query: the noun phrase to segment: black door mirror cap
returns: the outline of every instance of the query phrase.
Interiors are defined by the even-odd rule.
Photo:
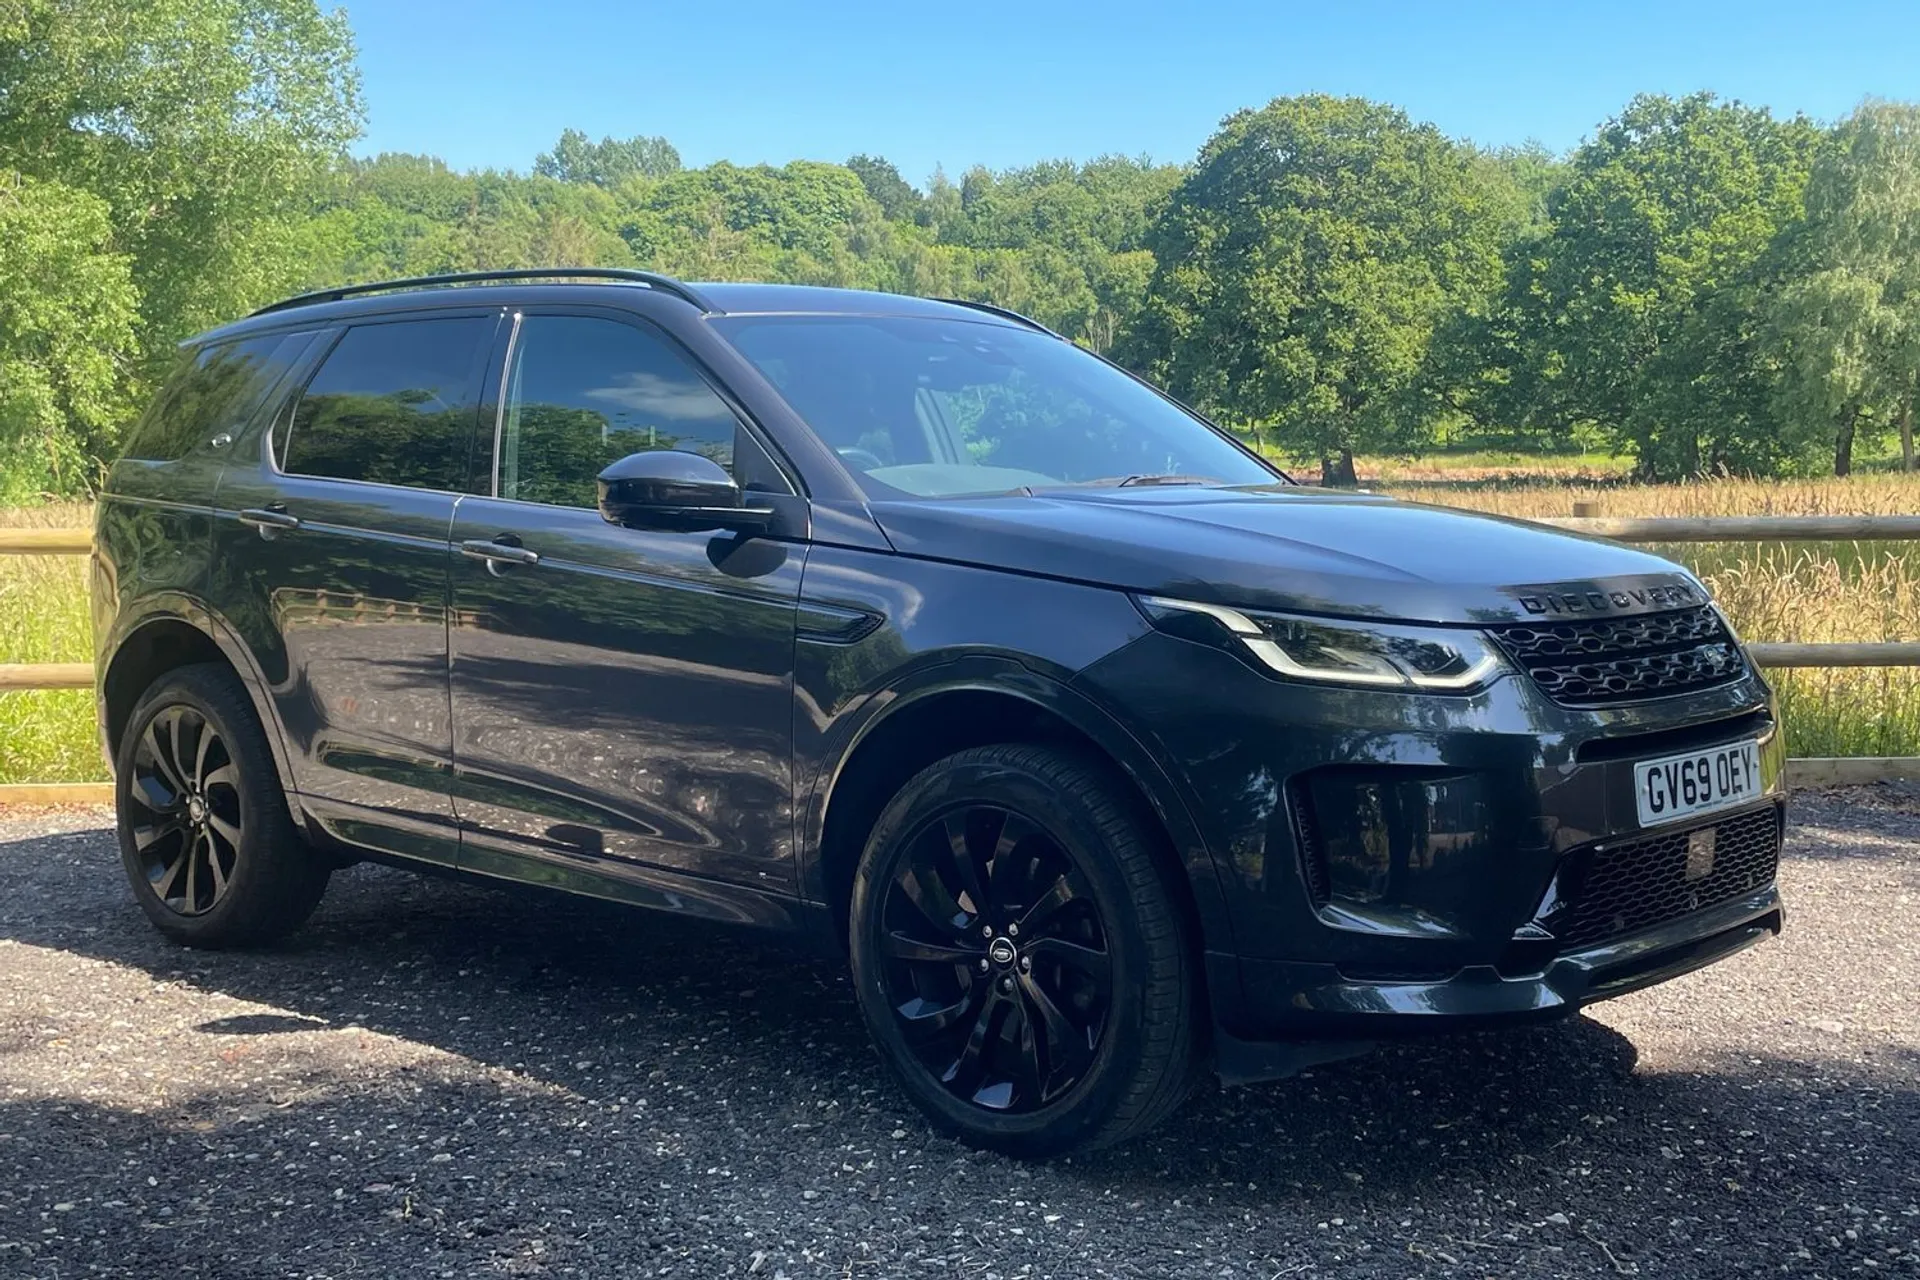
[[[605,521],[625,527],[690,532],[724,529],[752,532],[765,528],[774,516],[771,508],[745,506],[743,492],[728,471],[706,456],[683,450],[653,450],[628,455],[607,466],[597,477],[598,507]]]

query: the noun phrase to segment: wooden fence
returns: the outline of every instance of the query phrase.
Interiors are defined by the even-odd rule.
[[[1608,517],[1600,515],[1595,504],[1580,502],[1572,517],[1539,519],[1535,523],[1634,543],[1849,541],[1920,541],[1920,516],[1814,517]],[[1746,645],[1757,666],[1771,668],[1920,667],[1920,642],[1812,644],[1763,642]],[[1838,785],[1920,776],[1920,757],[1792,758],[1788,763],[1788,779],[1796,785]],[[16,690],[91,688],[93,683],[93,666],[83,663],[0,664],[0,694]],[[88,554],[91,549],[91,531],[84,529],[0,529],[0,554]],[[0,786],[0,805],[102,802],[111,800],[110,784],[13,784]]]

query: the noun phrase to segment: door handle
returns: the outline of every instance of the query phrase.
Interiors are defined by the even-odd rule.
[[[485,562],[489,571],[497,575],[506,567],[512,565],[536,565],[540,559],[538,553],[512,542],[497,540],[464,540],[458,546],[463,556]]]
[[[244,509],[237,513],[237,519],[243,524],[256,528],[263,539],[272,539],[282,532],[298,529],[302,524],[299,518],[276,506],[268,508]]]

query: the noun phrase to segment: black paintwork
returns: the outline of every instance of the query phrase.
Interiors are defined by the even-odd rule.
[[[1765,804],[1778,803],[1783,749],[1757,674],[1703,692],[1594,709],[1561,708],[1511,672],[1474,694],[1427,695],[1286,682],[1228,651],[1153,629],[1128,592],[1344,618],[1478,624],[1599,612],[1628,617],[1706,599],[1693,576],[1657,556],[1516,522],[1296,486],[1107,488],[926,501],[870,501],[843,465],[709,322],[710,313],[825,312],[963,316],[980,325],[1018,322],[926,300],[789,286],[700,285],[701,305],[640,285],[519,283],[347,298],[270,310],[195,341],[266,332],[312,333],[310,349],[245,428],[173,461],[117,463],[99,505],[94,581],[103,725],[116,725],[117,670],[147,670],[187,628],[238,670],[267,726],[295,813],[315,838],[341,848],[840,940],[846,880],[864,833],[835,827],[894,754],[994,725],[1075,738],[1107,756],[1140,793],[1186,873],[1225,1075],[1267,1074],[1409,1026],[1551,1013],[1698,965],[1780,927],[1771,887],[1608,946],[1568,956],[1536,937],[1570,851],[1634,829],[1633,760],[1760,734]],[[629,316],[670,336],[743,420],[757,479],[729,499],[760,511],[743,528],[555,507],[492,498],[491,450],[511,316],[530,311]],[[403,312],[496,316],[464,486],[445,492],[286,476],[268,440],[344,323]],[[1458,819],[1425,865],[1382,897],[1316,890],[1302,870],[1297,796],[1334,809],[1351,794],[1416,796]],[[637,466],[631,497],[702,476]],[[1318,1048],[1279,1053],[1259,1043],[1297,1034],[1326,1038]]]

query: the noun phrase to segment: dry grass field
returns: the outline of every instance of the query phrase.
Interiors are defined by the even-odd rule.
[[[1885,475],[1806,481],[1727,481],[1659,486],[1621,484],[1617,465],[1595,457],[1533,462],[1519,456],[1485,455],[1424,465],[1362,462],[1369,486],[1401,497],[1525,517],[1571,515],[1575,501],[1596,501],[1607,515],[1721,515],[1906,514],[1920,512],[1920,477]],[[1748,640],[1822,642],[1920,639],[1920,547],[1902,543],[1700,544],[1653,548],[1700,572]],[[1775,672],[1784,708],[1793,755],[1920,755],[1920,671],[1866,670]],[[87,661],[91,655],[82,557],[0,557],[0,662]],[[0,693],[0,781],[96,780],[105,777],[92,725],[91,695],[85,691]],[[0,511],[0,525],[77,526],[91,521],[85,504],[57,504]]]
[[[1539,476],[1508,481],[1430,480],[1389,474],[1373,487],[1400,497],[1524,517],[1570,516],[1576,501],[1598,502],[1603,514],[1613,516],[1716,516],[1887,515],[1920,513],[1920,473],[1911,476],[1892,473],[1804,480],[1717,480],[1678,484],[1646,485],[1570,482]]]

